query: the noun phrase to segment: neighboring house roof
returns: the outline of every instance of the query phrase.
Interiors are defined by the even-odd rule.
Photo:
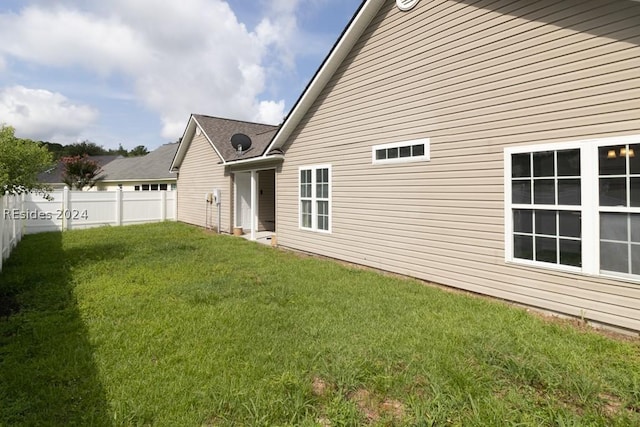
[[[172,179],[176,179],[176,174],[169,170],[179,144],[177,143],[169,143],[163,145],[144,156],[135,157],[119,158],[103,166],[103,182],[116,181],[149,180]]]
[[[179,169],[198,128],[203,133],[224,164],[260,157],[264,154],[278,128],[277,126],[215,117],[214,117],[192,113],[171,166],[171,170]],[[236,149],[231,143],[231,137],[238,132],[247,135],[252,141],[251,147],[239,155]]]
[[[342,63],[383,5],[386,0],[364,0],[345,29],[296,103],[274,137],[264,155],[272,154],[275,149],[281,149],[289,137]]]
[[[38,181],[42,183],[53,184],[58,184],[63,182],[64,164],[60,159],[55,166],[48,170],[39,174],[38,177]],[[118,159],[123,157],[119,155],[104,155],[102,156],[90,156],[89,158],[94,161],[96,161],[104,170],[104,166]]]

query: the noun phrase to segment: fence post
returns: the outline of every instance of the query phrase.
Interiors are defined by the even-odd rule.
[[[18,208],[20,213],[19,221],[16,225],[16,239],[15,244],[17,245],[21,240],[24,233],[25,224],[26,220],[26,217],[23,217],[24,209],[24,201],[25,193],[20,194],[15,196],[16,208]]]
[[[178,195],[177,190],[173,190],[172,192],[173,198],[173,220],[176,221],[178,220]]]
[[[116,226],[120,226],[122,225],[123,215],[123,197],[122,188],[118,188],[116,191],[116,203],[115,210],[116,222]]]
[[[0,220],[0,272],[2,269],[4,258],[4,243],[5,239],[4,232],[6,219],[5,218],[7,206],[5,204],[6,199],[7,199],[4,195],[0,194],[0,209],[1,213]]]
[[[61,211],[62,212],[61,217],[61,231],[63,231],[67,230],[68,225],[65,213],[66,212],[68,208],[69,190],[68,186],[63,187],[63,193]]]
[[[166,220],[167,202],[167,195],[165,190],[161,191],[161,221],[165,221]]]
[[[18,235],[17,228],[18,221],[15,217],[13,218],[12,219],[12,230],[11,243],[10,247],[13,249],[17,244]],[[11,198],[13,206],[12,207],[12,211],[15,211],[17,208],[17,196],[12,194]]]

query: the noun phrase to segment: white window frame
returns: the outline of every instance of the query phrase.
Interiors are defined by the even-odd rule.
[[[587,275],[620,279],[636,282],[640,282],[640,275],[600,271],[600,212],[615,212],[640,213],[640,208],[599,207],[599,182],[598,149],[603,146],[634,144],[640,143],[640,134],[632,136],[616,137],[556,143],[548,143],[504,148],[504,182],[505,262],[512,264],[525,265]],[[582,267],[576,267],[514,258],[513,235],[514,231],[513,216],[513,209],[531,209],[530,205],[525,206],[512,203],[512,167],[511,158],[512,154],[568,150],[570,149],[580,149],[581,187],[581,205],[571,206],[571,210],[580,211],[582,217],[581,228]],[[549,209],[555,209],[554,205],[549,205]]]
[[[321,165],[301,166],[298,169],[298,219],[299,229],[309,231],[330,234],[332,229],[332,168],[330,164]],[[319,198],[317,192],[317,170],[328,169],[328,198]],[[324,201],[328,202],[328,221],[326,230],[318,228],[318,215],[317,202]],[[311,170],[311,183],[312,193],[311,197],[302,197],[301,186],[301,173],[306,170]],[[311,213],[312,223],[311,227],[307,227],[303,226],[302,209],[302,200],[307,200],[311,201]]]
[[[389,164],[404,163],[426,161],[430,161],[430,138],[423,138],[419,139],[377,145],[372,147],[372,164],[376,165],[379,164]],[[394,148],[410,147],[415,145],[424,145],[424,155],[401,157],[389,159],[377,159],[377,152],[378,150]]]

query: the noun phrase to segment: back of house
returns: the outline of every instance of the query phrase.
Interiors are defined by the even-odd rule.
[[[270,149],[282,149],[286,158],[276,175],[278,243],[283,246],[408,275],[450,286],[634,331],[640,331],[640,45],[640,3],[634,0],[423,0],[419,1],[367,0],[363,5],[273,140]]]

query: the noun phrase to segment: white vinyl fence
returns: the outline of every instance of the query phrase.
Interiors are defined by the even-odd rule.
[[[24,234],[31,234],[50,231],[59,231],[106,226],[115,226],[157,222],[177,219],[177,191],[153,191],[149,192],[133,191],[96,191],[84,192],[65,189],[49,193],[48,196],[34,193],[17,196],[7,195],[1,198],[2,202],[0,225],[2,260],[6,259]],[[3,265],[0,260],[0,270]]]
[[[23,222],[20,215],[14,215],[15,213],[23,211],[24,199],[24,195],[11,195],[7,194],[3,196],[0,194],[0,271],[2,271],[3,262],[8,258],[11,252],[17,245],[21,239],[24,231]]]

